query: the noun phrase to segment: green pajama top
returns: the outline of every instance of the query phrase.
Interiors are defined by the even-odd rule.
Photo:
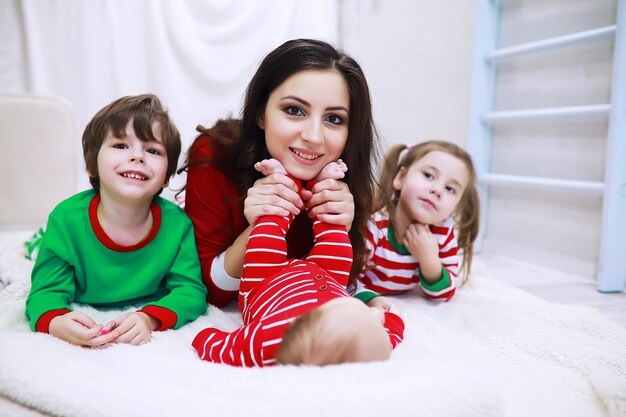
[[[55,317],[71,311],[70,302],[89,304],[97,308],[121,308],[138,305],[141,311],[158,319],[161,323],[159,330],[179,327],[195,319],[206,311],[206,288],[202,282],[199,261],[191,222],[185,213],[176,205],[160,197],[155,197],[151,206],[154,221],[151,231],[141,242],[131,246],[121,246],[112,241],[101,227],[97,217],[97,208],[100,197],[96,190],[88,190],[75,195],[60,203],[50,214],[40,250],[32,274],[32,289],[26,301],[26,313],[33,331],[47,332],[50,321]]]

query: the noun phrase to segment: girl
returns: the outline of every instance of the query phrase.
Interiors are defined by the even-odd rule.
[[[479,227],[479,200],[475,184],[476,176],[471,157],[462,149],[453,143],[444,141],[428,141],[415,146],[397,145],[391,148],[385,161],[375,202],[375,211],[368,225],[367,244],[369,252],[364,270],[359,276],[355,296],[371,305],[389,306],[389,301],[383,298],[374,298],[381,294],[393,294],[405,291],[419,283],[427,297],[433,299],[449,300],[455,292],[459,270],[458,249],[462,249],[462,282],[466,281],[471,266],[473,246]],[[455,234],[455,226],[458,230],[458,242]]]
[[[262,62],[247,88],[241,119],[220,120],[211,128],[198,127],[199,134],[188,152],[185,209],[193,223],[204,283],[208,288],[208,301],[217,306],[223,306],[236,297],[239,287],[246,242],[256,220],[263,215],[296,216],[286,238],[289,258],[307,256],[313,245],[311,218],[348,228],[355,255],[351,273],[352,278],[361,270],[365,247],[362,237],[365,231],[373,194],[372,158],[375,146],[375,128],[372,119],[369,90],[361,68],[353,59],[325,42],[305,39],[287,41],[270,53]],[[305,180],[311,179],[329,162],[341,158],[350,168],[342,182],[331,178],[318,182],[314,187],[299,194],[297,184],[287,176],[276,173],[265,177],[253,167],[256,162],[271,158],[278,160],[295,177]]]

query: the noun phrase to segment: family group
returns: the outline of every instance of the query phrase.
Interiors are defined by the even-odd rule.
[[[25,306],[31,329],[79,346],[95,347],[119,343],[138,345],[150,342],[152,332],[179,328],[206,313],[208,303],[221,308],[237,299],[243,327],[231,332],[211,327],[200,331],[191,344],[201,360],[238,366],[266,366],[280,364],[324,365],[385,360],[404,337],[405,323],[392,295],[414,289],[435,302],[447,302],[468,278],[472,261],[473,244],[478,232],[479,206],[474,167],[467,152],[448,140],[425,140],[391,147],[378,170],[379,137],[373,120],[370,93],[363,71],[353,58],[324,41],[297,38],[283,43],[265,57],[248,85],[240,117],[220,119],[210,128],[200,126],[180,170],[181,136],[160,100],[153,94],[121,97],[100,110],[87,125],[82,136],[83,155],[92,188],[77,194],[58,204],[50,214],[32,273],[32,287]],[[159,196],[173,175],[186,171],[183,206]],[[107,323],[99,323],[80,310],[80,303],[100,308],[128,308],[126,313]]]

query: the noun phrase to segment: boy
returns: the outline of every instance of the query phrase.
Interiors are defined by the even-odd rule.
[[[352,298],[346,290],[352,259],[352,247],[345,227],[328,224],[315,219],[313,226],[315,245],[306,260],[287,259],[285,235],[293,218],[289,217],[267,216],[259,218],[250,234],[246,250],[238,303],[245,326],[230,333],[214,328],[206,328],[196,336],[192,344],[201,359],[238,366],[266,366],[278,363],[324,365],[348,362],[362,362],[388,359],[391,351],[403,338],[404,324],[399,316],[392,311],[384,312],[380,309],[368,307],[360,301]],[[342,161],[328,164],[318,176],[318,180],[329,178],[342,179],[347,168]],[[287,173],[278,160],[270,159],[259,163],[254,167],[265,175],[275,172]]]
[[[111,342],[138,345],[150,341],[152,331],[177,328],[206,312],[206,289],[202,282],[191,222],[180,208],[158,196],[175,172],[181,147],[180,135],[156,96],[147,94],[122,97],[100,110],[88,124],[82,138],[84,158],[93,189],[79,193],[60,203],[50,214],[42,244],[32,274],[32,289],[26,301],[26,313],[33,331],[48,333],[75,345],[98,346]],[[141,309],[123,315],[103,326],[69,305],[74,302],[109,308],[139,305]]]

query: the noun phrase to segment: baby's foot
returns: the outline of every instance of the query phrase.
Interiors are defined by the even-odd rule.
[[[275,159],[271,158],[272,159],[265,159],[255,164],[254,167],[257,171],[261,172],[264,176],[268,176],[274,173],[278,173],[287,174],[287,172],[284,167],[280,162]]]
[[[348,169],[347,165],[339,158],[336,162],[332,162],[326,165],[318,175],[315,179],[318,181],[321,181],[325,179],[339,179],[344,177]]]

